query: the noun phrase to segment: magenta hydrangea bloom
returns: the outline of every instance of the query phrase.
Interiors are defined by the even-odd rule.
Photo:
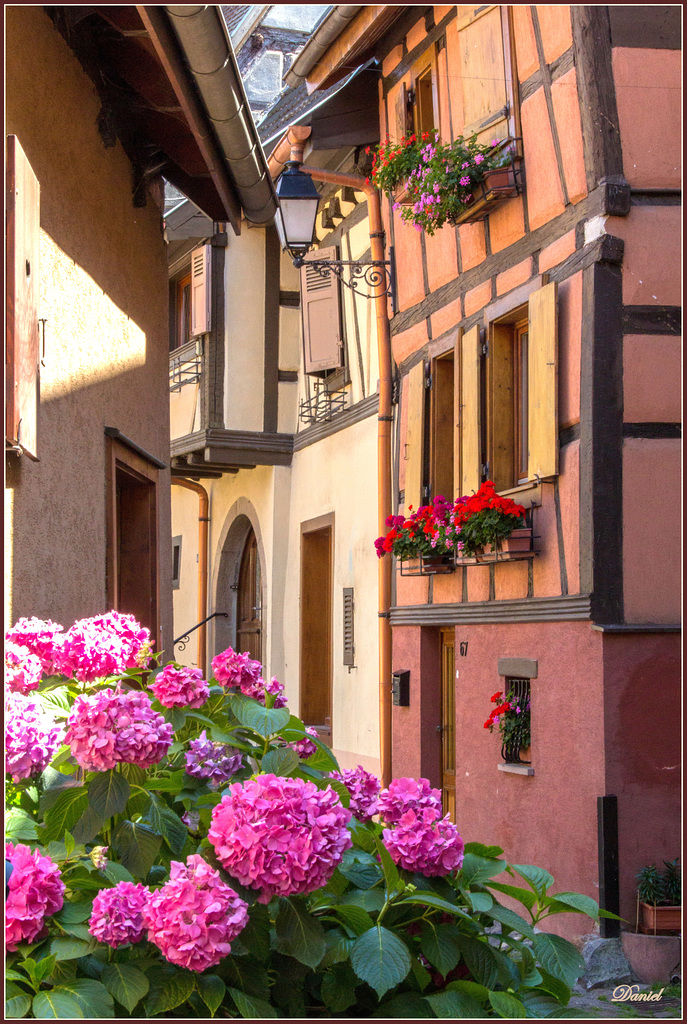
[[[149,630],[141,626],[132,615],[111,611],[107,614],[77,621],[65,635],[55,663],[58,672],[83,682],[91,682],[99,678],[122,673],[131,668],[146,668],[152,653],[152,643]]]
[[[398,778],[392,781],[387,789],[381,792],[378,799],[378,811],[381,819],[390,825],[398,822],[406,811],[410,809],[418,811],[428,807],[435,808],[438,812],[441,808],[441,792],[437,789],[433,789],[427,779]]]
[[[6,773],[10,774],[13,782],[36,776],[45,770],[64,738],[64,733],[53,717],[38,700],[20,693],[8,692],[5,697],[5,751]]]
[[[200,669],[191,667],[177,667],[168,663],[148,686],[162,705],[166,707],[184,707],[197,708],[203,705],[209,697],[209,686]]]
[[[101,890],[93,900],[93,908],[88,927],[89,932],[100,942],[115,948],[127,943],[136,943],[144,937],[145,929],[143,921],[143,911],[151,893],[144,884],[121,881],[112,888]]]
[[[152,892],[143,913],[144,922],[148,930],[148,937],[171,963],[199,972],[216,965],[231,952],[231,941],[241,932],[248,922],[247,904],[236,893],[200,855],[189,855],[185,864],[171,861],[170,880],[160,889]]]
[[[73,755],[80,766],[90,770],[103,771],[114,768],[117,763],[133,763],[144,769],[157,763],[164,757],[173,741],[173,729],[171,723],[166,723],[162,715],[154,711],[149,696],[139,691],[123,691],[108,688],[91,695],[77,697],[68,720],[65,740],[71,748]]]
[[[214,808],[208,837],[215,848],[219,862],[242,884],[260,890],[258,902],[268,903],[272,897],[313,892],[325,885],[352,843],[347,827],[352,813],[341,804],[338,794],[331,787],[321,791],[312,783],[296,778],[282,778],[267,773],[245,783],[230,785],[220,804]]]
[[[59,654],[64,636],[62,625],[49,620],[45,621],[34,617],[28,618],[24,617],[18,620],[16,624],[5,634],[6,641],[26,648],[40,659],[43,671],[48,674],[53,674],[58,670],[54,667],[56,659]]]
[[[213,674],[217,682],[228,688],[247,687],[256,683],[260,675],[261,665],[259,661],[252,660],[247,652],[239,654],[230,647],[214,657],[211,663]]]
[[[241,689],[242,693],[264,705],[266,701],[265,693],[271,693],[275,698],[272,708],[281,708],[287,706],[287,701],[284,695],[284,687],[275,676],[270,681],[266,681],[260,677],[258,679],[246,685],[242,684]]]
[[[43,671],[41,660],[26,647],[7,641],[5,645],[5,685],[7,690],[25,694],[38,688]]]
[[[14,952],[20,943],[33,943],[43,930],[45,918],[62,909],[65,886],[58,867],[49,857],[42,855],[37,848],[33,853],[27,845],[6,843],[6,859],[12,864],[13,870],[8,883],[8,894],[5,907],[6,927],[6,946],[8,951]]]
[[[351,795],[350,810],[355,817],[361,821],[370,821],[377,812],[378,808],[378,800],[381,784],[377,776],[365,770],[362,766],[358,765],[356,769],[345,769],[341,772],[330,772],[331,777],[336,778],[345,785]]]
[[[307,759],[317,752],[317,748],[316,744],[306,736],[302,739],[286,745],[296,751],[300,759]],[[318,737],[317,730],[310,726],[306,726],[305,731],[309,736]]]
[[[209,780],[212,785],[218,785],[229,780],[242,766],[243,760],[241,753],[229,745],[211,741],[206,739],[206,730],[203,730],[198,739],[189,741],[189,750],[185,753],[186,767],[186,773],[194,777]]]
[[[383,841],[395,863],[402,868],[428,876],[444,876],[461,867],[464,859],[464,843],[450,817],[440,818],[440,813],[435,807],[426,807],[422,810],[407,810],[393,829],[383,829]]]

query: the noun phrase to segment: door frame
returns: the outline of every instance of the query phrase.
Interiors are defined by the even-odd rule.
[[[213,556],[213,575],[211,591],[215,600],[210,611],[226,612],[229,617],[212,619],[208,626],[208,660],[228,647],[236,648],[236,622],[238,582],[241,560],[247,537],[251,528],[255,534],[261,573],[261,591],[263,672],[267,672],[268,652],[272,658],[269,646],[269,619],[266,612],[268,608],[267,562],[259,519],[252,503],[244,497],[239,497],[226,514],[216,549],[218,556]]]
[[[300,548],[299,557],[300,577],[299,600],[299,705],[302,709],[304,691],[302,670],[305,636],[303,622],[303,586],[304,582],[303,567],[303,537],[308,534],[318,532],[326,529],[330,529],[330,562],[329,566],[330,588],[329,629],[328,628],[329,646],[328,659],[330,723],[329,734],[326,738],[329,746],[333,746],[334,727],[333,696],[333,631],[334,575],[335,513],[331,512],[300,523]]]
[[[453,668],[450,681],[446,685],[450,685],[453,697],[452,703],[453,719],[449,733],[453,740],[452,748],[453,756],[453,797],[454,811],[453,816],[454,822],[456,815],[456,698],[455,655],[455,626],[440,628],[440,713],[442,730],[439,754],[440,762],[440,785],[442,796],[442,814],[450,813],[444,805],[444,779],[445,771],[444,758],[445,736],[444,665],[444,650],[449,647],[453,649]]]
[[[262,589],[262,567],[260,561],[260,555],[256,536],[252,526],[247,532],[243,544],[243,548],[237,562],[236,585],[236,592],[234,632],[236,639],[235,647],[238,653],[242,644],[239,643],[239,635],[242,631],[240,627],[241,597],[241,572],[247,553],[248,543],[252,540],[255,552],[255,565],[257,569],[257,577],[256,598],[260,612],[259,619],[259,627],[257,631],[259,639],[259,656],[256,660],[263,664],[263,660]]]

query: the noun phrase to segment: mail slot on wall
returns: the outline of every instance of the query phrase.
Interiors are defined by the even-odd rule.
[[[409,699],[409,689],[410,671],[400,671],[392,674],[392,699],[394,705],[408,707],[410,702]]]

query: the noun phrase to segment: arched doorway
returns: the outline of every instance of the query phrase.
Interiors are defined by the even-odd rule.
[[[240,652],[248,652],[253,659],[262,662],[262,622],[260,561],[255,534],[251,527],[246,538],[240,563],[236,607],[236,649]]]

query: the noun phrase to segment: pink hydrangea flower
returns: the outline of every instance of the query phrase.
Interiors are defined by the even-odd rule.
[[[355,817],[361,821],[370,821],[377,812],[379,795],[381,786],[380,781],[375,775],[366,771],[361,765],[354,769],[344,769],[341,773],[335,772],[330,773],[332,777],[337,779],[345,785],[351,795],[350,810]]]
[[[334,789],[319,790],[313,783],[296,778],[280,778],[266,773],[244,783],[230,785],[220,804],[214,808],[208,837],[215,848],[220,863],[244,885],[261,890],[257,902],[268,903],[272,897],[312,892],[326,884],[352,842],[347,827],[352,813],[342,805]]]
[[[43,930],[45,918],[62,909],[65,886],[58,867],[49,857],[42,855],[37,848],[33,853],[27,845],[7,843],[6,848],[6,859],[14,866],[8,885],[9,891],[5,907],[6,925],[6,948],[13,953],[21,943],[33,943]]]
[[[185,769],[188,774],[196,778],[208,779],[211,785],[217,786],[221,783],[227,781],[242,767],[243,761],[241,752],[231,746],[218,742],[214,742],[206,739],[206,730],[203,730],[198,739],[189,741],[189,749],[185,755]]]
[[[25,647],[40,659],[43,671],[47,674],[54,674],[57,670],[55,666],[55,661],[60,651],[62,641],[64,637],[62,625],[49,620],[45,621],[34,617],[28,618],[24,617],[18,620],[16,624],[5,634],[6,641]]]
[[[241,689],[242,693],[264,705],[266,701],[265,694],[269,693],[276,696],[272,708],[281,708],[287,706],[287,701],[284,695],[284,687],[275,676],[269,682],[259,677],[257,680],[246,685],[242,684]]]
[[[143,921],[143,912],[150,895],[149,890],[143,884],[121,881],[112,888],[101,890],[93,901],[93,908],[88,927],[89,932],[100,942],[116,948],[123,944],[139,942],[144,936],[145,928]]]
[[[383,829],[383,840],[394,862],[402,868],[428,876],[443,876],[462,867],[464,855],[464,844],[455,825],[451,822],[448,815],[442,819],[435,807],[426,807],[422,810],[407,810],[393,829]]]
[[[170,880],[160,889],[152,892],[143,913],[149,940],[158,946],[165,958],[173,964],[199,972],[216,965],[231,952],[231,941],[241,932],[248,922],[247,905],[230,886],[223,882],[218,872],[205,862],[200,855],[189,855],[185,864],[171,861]]]
[[[53,717],[39,701],[20,693],[10,692],[5,695],[5,751],[6,773],[10,774],[13,782],[38,775],[45,770],[64,738],[64,733]]]
[[[132,615],[111,611],[107,614],[77,621],[66,633],[55,663],[58,672],[83,682],[91,682],[98,678],[122,673],[131,668],[146,667],[151,658],[152,644],[149,630],[141,626]]]
[[[5,685],[8,690],[25,694],[38,688],[43,671],[42,664],[38,656],[34,654],[26,647],[7,641],[5,645]]]
[[[408,809],[421,810],[428,807],[435,808],[438,812],[441,808],[441,792],[437,789],[433,789],[427,779],[398,778],[392,781],[387,789],[380,793],[378,803],[378,809],[381,819],[390,824],[397,823]]]
[[[173,729],[171,724],[165,722],[163,716],[152,709],[150,698],[143,692],[114,690],[109,688],[91,695],[77,697],[68,720],[65,740],[70,746],[74,757],[81,766],[90,770],[103,771],[113,768],[120,762],[133,763],[144,769],[157,763],[164,757],[173,741]]]
[[[149,686],[155,696],[164,707],[184,707],[197,708],[203,705],[209,697],[209,686],[200,669],[191,667],[176,667],[171,664],[167,664],[162,671],[156,675],[154,680]]]
[[[300,759],[307,759],[317,752],[317,746],[307,736],[302,739],[286,745],[296,751]],[[309,736],[318,737],[317,730],[310,726],[306,726],[305,731]]]
[[[247,651],[239,655],[230,647],[214,657],[211,663],[213,674],[218,683],[228,688],[240,687],[243,691],[245,687],[256,683],[260,675],[261,669],[261,663],[251,659]]]

